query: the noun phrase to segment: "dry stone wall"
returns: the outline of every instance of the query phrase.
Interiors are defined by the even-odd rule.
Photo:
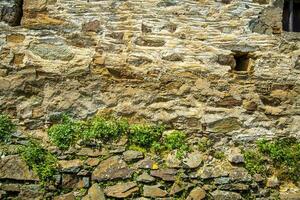
[[[66,112],[81,120],[94,115],[111,113],[137,121],[162,122],[172,128],[184,130],[196,138],[204,136],[213,138],[225,149],[238,144],[246,146],[261,138],[274,138],[284,136],[300,137],[300,51],[299,34],[282,32],[282,1],[252,0],[116,0],[5,0],[0,2],[0,111],[14,117],[16,123],[20,124],[23,137],[31,136],[47,141],[46,130],[50,116]],[[217,190],[211,188],[195,187],[188,184],[183,188],[190,188],[191,193],[188,199],[200,199],[204,196],[216,199],[241,199],[240,191],[248,191],[252,180],[244,170],[238,166],[231,166],[230,162],[223,163],[212,161],[201,178],[216,178],[220,186],[230,179],[234,184],[227,188],[226,184]],[[85,166],[98,166],[99,161],[94,160],[95,152],[84,153],[88,158],[88,163],[83,163],[79,160],[72,160],[62,164],[68,166],[62,178],[62,187],[73,188],[78,184],[78,188],[87,188],[98,180],[100,176],[90,181],[90,172],[73,177]],[[31,190],[35,191],[36,176],[26,168],[22,175],[21,181],[28,181],[33,186],[16,184],[17,189],[6,189],[5,180],[19,181],[13,174],[0,176],[2,192],[12,190],[11,194],[31,198]],[[139,190],[140,186],[134,181],[129,183],[111,186],[104,191],[107,196],[124,198]],[[143,196],[157,199],[161,197],[170,196],[170,190],[166,186],[147,184],[142,186]],[[131,176],[131,171],[123,160],[124,152],[115,150],[111,155],[109,162],[123,166],[121,177]],[[163,170],[151,175],[142,173],[139,177],[142,183],[154,182],[153,177],[172,177],[178,172]],[[94,199],[93,195],[104,196],[102,189],[96,184],[91,187],[85,199]],[[0,168],[9,168],[9,161],[16,160],[21,169],[23,164],[13,152]],[[228,168],[217,171],[210,166],[227,166]],[[272,198],[265,194],[261,194],[260,198]],[[57,199],[65,199],[74,197],[60,197]],[[210,195],[205,195],[206,191],[211,191]],[[35,192],[37,199],[41,194]],[[240,176],[247,180],[239,180]]]

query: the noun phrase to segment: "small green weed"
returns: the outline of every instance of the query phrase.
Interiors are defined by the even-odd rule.
[[[207,137],[203,137],[199,140],[198,145],[198,147],[200,151],[205,152],[211,147],[213,146],[213,142],[208,138]]]
[[[42,185],[45,185],[47,182],[52,180],[54,175],[55,175],[57,167],[57,161],[55,157],[36,142],[31,141],[29,144],[21,149],[21,153],[22,157],[30,168],[31,168],[36,172],[40,179]]]
[[[11,136],[11,135],[15,130],[15,126],[9,117],[5,115],[1,114],[0,115],[0,142],[3,141],[1,142],[5,142],[9,140],[10,140]]]
[[[215,151],[213,154],[213,157],[217,159],[221,160],[225,158],[225,156],[224,152],[219,151]]]

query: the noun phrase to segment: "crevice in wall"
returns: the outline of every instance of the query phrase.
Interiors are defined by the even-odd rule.
[[[249,72],[253,71],[253,64],[252,59],[248,52],[234,52],[234,58],[235,64],[233,69],[231,69],[235,72]]]

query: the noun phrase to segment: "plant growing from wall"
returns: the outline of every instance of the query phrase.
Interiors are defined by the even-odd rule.
[[[279,173],[279,178],[283,179],[287,179],[295,181],[299,181],[300,179],[300,142],[295,138],[279,138],[281,139],[276,139],[272,141],[262,140],[258,141],[257,143],[259,151],[266,156],[268,156],[271,160],[273,165],[277,170]]]
[[[77,122],[74,121],[74,120],[67,116],[63,116],[60,124],[55,124],[51,127],[48,130],[48,135],[50,139],[51,142],[61,149],[66,150],[64,149],[68,149],[71,145],[75,144],[76,141],[78,137],[78,129],[81,127],[79,127]]]
[[[42,185],[46,185],[47,183],[53,179],[53,177],[57,171],[57,161],[55,157],[49,152],[36,142],[30,140],[29,144],[22,148],[21,149],[21,155],[24,160],[30,168],[34,170],[37,174],[38,175]]]
[[[1,141],[4,142],[8,141],[11,137],[11,135],[15,130],[15,125],[7,115],[0,114],[0,143]]]
[[[83,128],[82,135],[84,140],[87,140],[98,139],[105,142],[114,140],[119,138],[123,135],[127,133],[129,130],[129,125],[127,121],[123,119],[119,119],[111,118],[109,119],[102,117],[97,116],[85,123],[85,128]]]
[[[179,158],[182,158],[184,155],[189,149],[189,148],[186,142],[187,136],[184,132],[180,131],[173,131],[164,138],[164,142],[163,143],[167,150],[177,150],[177,154],[175,155]]]
[[[161,148],[160,145],[160,140],[165,129],[165,127],[161,125],[153,125],[139,124],[135,124],[130,127],[129,136],[128,134],[129,143],[132,145],[140,146],[140,147],[148,149],[154,148],[154,150],[157,150]]]

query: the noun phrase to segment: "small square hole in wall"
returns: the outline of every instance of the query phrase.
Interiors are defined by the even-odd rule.
[[[242,72],[248,72],[252,71],[253,67],[252,63],[252,59],[250,57],[248,53],[242,53],[238,52],[240,53],[235,53],[234,56],[235,61],[235,65],[233,69],[233,71]]]

